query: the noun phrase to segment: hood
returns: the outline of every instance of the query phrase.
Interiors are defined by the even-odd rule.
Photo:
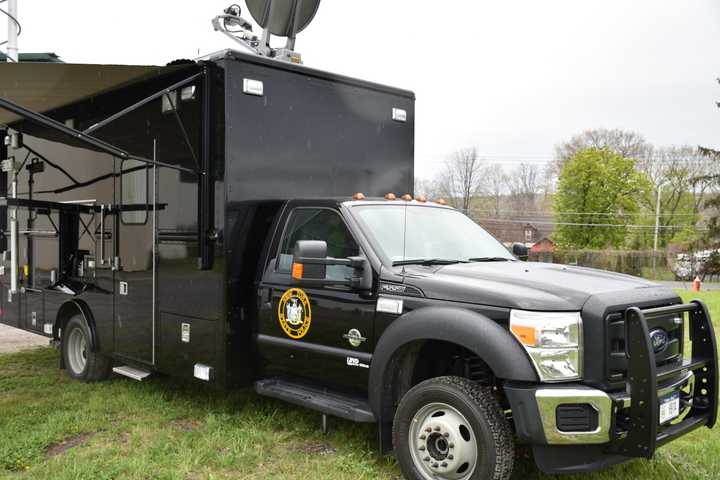
[[[410,265],[405,267],[405,283],[419,287],[428,298],[510,308],[543,311],[579,311],[591,296],[616,292],[626,292],[633,289],[655,289],[655,296],[677,297],[672,290],[652,282],[627,275],[587,268],[554,264],[512,261],[508,262],[487,262],[465,263],[442,266],[430,266]],[[396,274],[401,270],[397,266]]]

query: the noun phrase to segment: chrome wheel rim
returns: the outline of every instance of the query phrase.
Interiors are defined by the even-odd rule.
[[[476,437],[470,424],[462,413],[452,406],[442,403],[432,403],[420,408],[413,418],[410,425],[408,442],[414,464],[423,477],[428,480],[464,480],[470,478],[476,469],[478,454]]]
[[[87,361],[87,343],[85,333],[79,328],[75,328],[70,333],[67,340],[68,344],[67,357],[70,369],[77,375],[83,374]]]

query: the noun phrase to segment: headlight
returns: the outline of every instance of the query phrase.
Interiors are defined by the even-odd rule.
[[[525,348],[532,360],[542,382],[554,382],[576,380],[582,378],[582,320],[579,312],[536,312],[517,310],[512,310],[510,316],[510,328],[516,338]]]

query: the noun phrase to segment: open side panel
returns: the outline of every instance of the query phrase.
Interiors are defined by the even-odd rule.
[[[2,289],[3,311],[1,321],[33,332],[51,336],[61,305],[76,299],[92,306],[93,319],[98,329],[98,348],[108,352],[112,350],[113,273],[110,267],[114,234],[109,206],[113,203],[115,193],[112,181],[100,181],[63,192],[55,192],[78,180],[113,173],[113,157],[94,151],[54,143],[26,134],[20,148],[10,149],[7,155],[14,160],[17,175],[16,198],[3,197],[0,201],[0,209],[14,211],[17,217],[17,273],[18,283],[13,294],[11,278],[12,266],[9,248],[3,249],[0,283]],[[6,244],[11,243],[6,228],[4,238]]]
[[[192,376],[194,364],[177,372],[175,358],[198,359],[200,351],[214,352],[222,351],[222,263],[215,262],[207,240],[220,238],[206,214],[213,215],[213,180],[217,178],[209,153],[209,127],[203,106],[212,103],[203,82],[204,73],[198,65],[166,70],[165,75],[50,110],[50,118],[0,98],[0,106],[18,116],[10,127],[23,133],[26,145],[9,153],[21,161],[28,145],[28,158],[38,157],[50,173],[36,176],[33,201],[26,191],[19,190],[18,198],[4,199],[13,211],[45,214],[51,225],[46,232],[57,244],[56,248],[36,248],[35,260],[21,259],[28,264],[29,274],[24,275],[23,264],[12,313],[5,318],[22,327],[28,299],[35,286],[43,299],[41,316],[46,323],[55,320],[60,305],[68,301],[84,301],[95,318],[101,351],[123,359],[179,375]],[[40,273],[33,275],[45,254],[56,258],[46,281]],[[193,329],[186,343],[182,322],[175,322],[173,315],[206,323]],[[164,275],[164,288],[158,288],[160,270]],[[58,294],[51,303],[46,289]],[[165,323],[158,309],[162,307],[169,320]],[[85,248],[86,239],[93,238],[93,248]],[[21,167],[18,183],[25,182]],[[5,277],[3,295],[9,288]],[[207,291],[192,287],[206,285]],[[219,371],[223,365],[211,365]]]

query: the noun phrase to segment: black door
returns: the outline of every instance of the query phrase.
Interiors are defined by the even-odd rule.
[[[115,331],[116,353],[134,360],[149,364],[155,364],[156,342],[155,313],[156,257],[156,208],[149,209],[148,204],[155,204],[155,169],[135,160],[123,160],[121,164],[122,174],[120,175],[121,209],[119,224],[119,269],[115,275],[116,281]]]
[[[329,208],[295,207],[286,218],[282,237],[265,274],[260,290],[263,297],[260,315],[258,344],[265,367],[265,375],[290,375],[315,380],[330,381],[350,387],[366,388],[373,340],[373,325],[375,302],[364,297],[361,293],[345,287],[301,287],[291,279],[292,251],[297,240],[325,240],[328,246],[328,256],[339,258],[361,255],[359,247],[338,211]],[[351,276],[352,270],[343,266],[328,266],[326,276],[341,279]]]

